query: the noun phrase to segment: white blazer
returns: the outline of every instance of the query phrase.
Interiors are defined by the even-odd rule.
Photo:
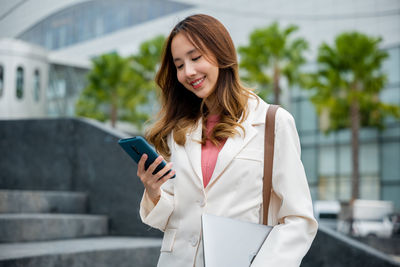
[[[141,201],[140,215],[143,222],[164,232],[164,236],[158,266],[165,267],[172,267],[204,266],[201,236],[201,215],[205,213],[234,218],[251,222],[262,223],[262,203],[265,115],[269,105],[259,98],[251,97],[248,103],[249,112],[247,118],[242,124],[246,134],[237,135],[228,139],[220,152],[209,184],[204,189],[201,165],[201,144],[196,141],[201,140],[202,130],[201,119],[194,130],[188,134],[185,146],[176,145],[171,135],[167,138],[177,177],[168,181],[162,187],[160,200],[155,206],[145,192]],[[260,250],[251,267],[271,266],[299,266],[302,259],[309,249],[317,231],[317,223],[313,215],[312,203],[304,169],[300,157],[300,144],[293,117],[281,107],[276,114],[272,190],[267,224],[275,226]]]

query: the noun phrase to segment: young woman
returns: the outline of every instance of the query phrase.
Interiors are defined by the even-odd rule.
[[[223,25],[215,18],[205,15],[192,15],[178,23],[167,38],[160,69],[155,80],[162,91],[162,104],[158,119],[147,134],[147,138],[162,155],[145,172],[144,165],[146,154],[142,157],[138,165],[138,174],[145,187],[140,212],[143,222],[164,232],[164,236],[158,266],[204,266],[201,236],[201,214],[206,213],[257,223],[262,221],[262,202],[265,116],[269,105],[240,84],[236,51],[229,34]],[[300,145],[293,117],[281,107],[276,113],[275,142],[272,190],[267,224],[275,226],[251,266],[299,266],[303,257],[308,250],[317,231],[317,224],[313,216],[312,204],[304,169],[300,159]],[[155,168],[164,159],[170,162],[158,173],[152,174]],[[169,180],[175,173],[177,178]],[[159,179],[170,170],[169,174]]]

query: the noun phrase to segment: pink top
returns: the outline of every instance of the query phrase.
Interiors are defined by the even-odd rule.
[[[208,185],[213,173],[219,153],[226,141],[226,139],[221,142],[219,146],[215,146],[211,141],[207,139],[206,144],[202,146],[201,163],[203,177],[203,181],[204,189]],[[209,115],[207,121],[206,127],[207,131],[207,137],[208,137],[215,125],[219,122],[220,116],[218,115]]]

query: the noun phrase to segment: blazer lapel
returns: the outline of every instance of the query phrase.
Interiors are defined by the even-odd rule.
[[[268,105],[258,107],[258,102],[254,99],[249,102],[249,114],[247,119],[242,124],[245,130],[245,135],[240,127],[237,128],[240,134],[228,139],[219,153],[215,168],[209,183],[207,187],[211,185],[223,173],[226,168],[233,160],[236,155],[255,137],[258,132],[253,125],[261,124],[265,122],[265,116]],[[195,174],[198,178],[202,188],[204,189],[203,184],[203,178],[201,166],[201,143],[200,143],[202,135],[202,119],[200,118],[195,129],[187,135],[187,140],[185,145],[185,149],[188,159]]]
[[[242,124],[245,129],[245,134],[243,137],[243,132],[241,128],[237,128],[241,134],[240,135],[236,135],[232,138],[228,138],[225,144],[219,153],[215,168],[210,181],[209,184],[210,185],[223,173],[227,166],[231,163],[234,158],[248,143],[257,133],[257,130],[253,127],[251,123],[246,122]]]
[[[195,129],[186,136],[185,150],[189,161],[194,172],[196,176],[197,176],[201,183],[202,186],[203,184],[203,179],[201,167],[201,143],[200,143],[202,136],[202,119],[200,118]]]

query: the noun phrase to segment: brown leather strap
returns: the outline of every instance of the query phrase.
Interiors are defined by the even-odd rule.
[[[270,105],[267,111],[265,123],[265,134],[264,165],[263,190],[263,224],[267,225],[268,221],[268,212],[271,193],[272,187],[272,178],[273,160],[274,150],[275,128],[275,116],[276,112],[279,107],[278,105]]]

